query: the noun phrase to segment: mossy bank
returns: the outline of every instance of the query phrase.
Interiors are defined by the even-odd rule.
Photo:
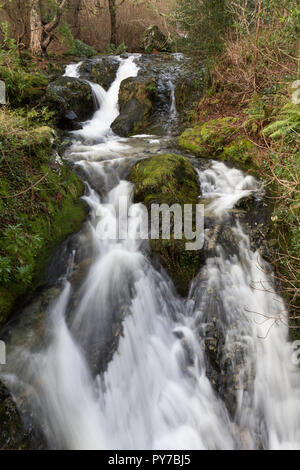
[[[184,131],[177,140],[181,148],[196,156],[224,161],[258,177],[266,188],[266,198],[272,211],[269,223],[269,242],[272,252],[269,260],[273,265],[275,272],[273,280],[289,306],[291,338],[299,339],[300,333],[299,318],[300,304],[299,287],[300,283],[299,256],[300,233],[299,228],[300,202],[299,196],[300,164],[299,142],[300,120],[300,105],[292,102],[292,90],[289,82],[277,86],[276,93],[267,91],[253,94],[246,106],[234,109],[230,105],[230,112],[235,111],[235,116],[225,116],[215,119],[215,105],[209,104],[217,102],[224,112],[229,105],[222,93],[211,96],[210,90],[198,106],[198,115],[195,124]]]
[[[53,129],[47,126],[42,126],[38,116],[25,114],[20,111],[4,108],[0,109],[0,138],[1,146],[0,169],[0,209],[1,213],[0,226],[0,327],[6,322],[17,301],[22,300],[32,290],[43,281],[43,274],[54,248],[70,234],[78,230],[86,216],[85,206],[79,199],[84,189],[83,184],[66,163],[53,151],[53,143],[55,136]]]
[[[230,116],[222,118],[210,120],[202,123],[198,123],[184,131],[178,139],[179,145],[184,149],[199,157],[215,159],[228,162],[237,165],[243,170],[252,169],[256,169],[256,161],[255,159],[257,152],[256,146],[251,141],[241,134],[238,119]]]
[[[128,179],[135,183],[134,198],[135,202],[142,202],[149,210],[152,204],[166,204],[170,206],[174,204],[180,204],[182,208],[186,204],[196,205],[199,200],[199,195],[200,191],[198,177],[193,167],[187,158],[176,154],[164,154],[155,156],[137,163],[130,173]],[[161,263],[173,280],[178,291],[181,295],[186,295],[191,281],[197,274],[201,265],[202,259],[202,253],[199,251],[188,251],[185,249],[186,239],[179,240],[174,238],[174,229],[171,218],[171,236],[170,240],[151,240],[150,243],[151,252],[156,255]]]

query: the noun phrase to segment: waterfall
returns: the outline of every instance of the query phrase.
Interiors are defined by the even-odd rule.
[[[93,95],[94,105],[95,110],[99,110],[103,105],[105,102],[106,97],[106,93],[104,89],[99,85],[95,83],[89,82],[90,85],[92,90]]]
[[[80,76],[79,70],[82,64],[82,62],[78,62],[80,63],[71,64],[67,65],[65,70],[64,77],[68,77],[79,78]]]
[[[257,251],[251,250],[249,237],[244,232],[241,226],[238,222],[232,229],[237,251],[233,254],[226,253],[226,247],[216,246],[216,256],[208,259],[205,267],[198,277],[207,277],[204,286],[197,278],[191,290],[191,295],[195,300],[195,307],[202,322],[207,322],[207,314],[212,308],[212,292],[221,294],[220,300],[213,299],[218,303],[222,328],[226,333],[224,351],[231,353],[238,346],[241,361],[237,370],[237,406],[235,419],[244,435],[247,447],[256,448],[258,436],[264,449],[300,449],[300,403],[299,399],[300,383],[299,369],[292,365],[292,348],[288,341],[288,319],[283,299],[275,292],[268,275],[270,268]],[[213,163],[211,168],[199,174],[203,196],[208,201],[206,212],[223,220],[228,218],[229,212],[240,199],[247,197],[251,194],[258,198],[262,196],[262,192],[257,182],[252,176],[244,175],[239,170],[227,168],[223,163]],[[253,377],[253,384],[248,384],[249,377]]]
[[[171,93],[171,97],[170,116],[170,124],[173,125],[177,123],[178,119],[178,114],[176,104],[176,98],[175,94],[176,88],[174,83],[170,80],[169,83]]]
[[[217,241],[206,264],[193,282],[187,300],[179,297],[167,275],[155,269],[148,259],[147,250],[137,234],[144,215],[139,205],[132,202],[133,185],[123,178],[133,162],[169,145],[169,140],[143,136],[121,139],[112,133],[110,126],[118,115],[118,94],[122,80],[138,74],[134,56],[121,60],[115,80],[107,92],[99,86],[91,84],[99,107],[91,120],[83,124],[83,129],[72,133],[73,142],[65,157],[81,169],[86,177],[86,192],[84,198],[90,209],[89,219],[76,239],[76,250],[71,253],[67,272],[50,291],[41,314],[36,318],[34,311],[38,299],[23,312],[19,324],[13,327],[9,337],[7,366],[0,368],[0,376],[18,400],[20,407],[29,410],[26,415],[44,435],[49,449],[255,449],[300,448],[300,373],[291,361],[292,350],[287,337],[287,326],[280,320],[271,328],[265,316],[275,320],[287,318],[285,308],[278,294],[254,287],[253,282],[269,283],[268,266],[251,247],[249,238],[238,221],[230,225],[231,212],[237,203],[247,197],[262,198],[262,191],[256,179],[222,163],[212,162],[209,168],[198,173],[207,216],[213,218],[217,224],[229,226],[233,247],[229,250]],[[206,342],[212,338],[204,335],[212,318],[224,337],[223,361],[236,386],[232,393],[236,402],[233,414],[229,409],[224,395],[217,392],[210,378]],[[110,208],[116,207],[121,195],[135,211],[128,221],[130,238],[124,240],[114,239],[102,240],[97,230],[99,221],[107,227],[118,225],[117,213]],[[65,72],[70,76],[79,76],[79,66],[70,65]],[[171,116],[176,117],[175,91],[172,87]]]
[[[95,110],[99,110],[102,105],[105,99],[106,93],[104,89],[99,85],[95,83],[89,82],[88,82],[90,85],[92,90]],[[82,64],[82,62],[80,62],[76,64],[70,64],[66,66],[65,72],[63,76],[66,77],[76,78],[80,78],[80,68]]]
[[[95,114],[93,118],[89,122],[85,123],[83,130],[75,131],[74,134],[94,141],[99,141],[110,133],[110,127],[119,114],[118,99],[121,82],[127,78],[136,76],[138,72],[138,68],[134,61],[134,55],[128,59],[120,59],[120,66],[115,80],[107,92],[103,88],[100,93],[100,87],[93,85],[93,90],[97,97],[97,101],[100,105],[100,109]]]

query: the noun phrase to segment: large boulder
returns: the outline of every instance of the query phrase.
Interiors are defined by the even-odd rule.
[[[178,54],[144,54],[136,58],[136,62],[139,69],[138,76],[122,81],[119,94],[120,114],[111,127],[117,135],[127,136],[139,133],[146,133],[160,135],[168,133],[171,129],[174,133],[185,124],[189,113],[199,98],[202,92],[202,68],[199,62]],[[177,111],[174,117],[174,104],[176,105]]]
[[[160,30],[157,25],[152,25],[146,29],[143,35],[142,41],[141,45],[143,50],[147,53],[151,53],[155,50],[161,52],[172,52],[172,45],[170,41]]]
[[[167,204],[171,206],[174,204],[180,204],[183,209],[184,204],[190,204],[197,205],[200,191],[198,177],[193,167],[187,158],[176,154],[167,154],[165,155],[157,155],[137,163],[130,173],[128,179],[135,183],[134,198],[135,202],[143,203],[150,210],[152,204]],[[174,239],[173,227],[171,227],[171,236],[170,240],[150,240],[150,248],[152,253],[158,260],[173,280],[178,292],[182,295],[187,295],[191,280],[196,276],[203,261],[203,255],[202,250],[196,251],[187,251],[185,245],[187,241],[184,237],[180,240]]]
[[[113,131],[120,136],[127,136],[138,133],[146,129],[151,124],[151,113],[153,106],[153,102],[157,93],[157,87],[155,78],[143,77],[129,78],[123,81],[120,88],[119,99],[120,116],[113,122],[112,127]]]
[[[46,98],[50,109],[54,109],[56,113],[59,127],[68,130],[72,130],[80,128],[80,122],[85,121],[91,118],[94,112],[94,105],[92,89],[86,81],[71,77],[61,77],[48,85]]]
[[[80,76],[83,78],[100,85],[106,90],[108,90],[116,77],[117,71],[120,65],[120,61],[118,57],[114,56],[103,56],[105,57],[91,59],[83,61],[83,62],[79,69]]]

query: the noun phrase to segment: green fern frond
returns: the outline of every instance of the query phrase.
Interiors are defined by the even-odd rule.
[[[270,136],[270,138],[275,140],[286,137],[293,132],[299,135],[300,131],[300,106],[292,103],[287,103],[281,110],[279,114],[279,119],[267,126],[264,130],[264,134]]]

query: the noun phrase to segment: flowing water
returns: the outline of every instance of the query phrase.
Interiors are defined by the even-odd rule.
[[[202,270],[193,282],[187,300],[179,297],[167,275],[153,267],[147,255],[147,246],[137,235],[143,216],[142,208],[132,202],[133,185],[124,179],[130,168],[137,160],[167,149],[171,144],[171,137],[139,136],[123,139],[113,134],[109,126],[118,115],[118,94],[121,81],[138,73],[135,57],[121,59],[116,79],[107,92],[98,85],[91,84],[94,94],[96,111],[93,118],[83,125],[83,129],[72,133],[73,143],[66,155],[86,180],[86,192],[84,198],[90,209],[89,219],[69,250],[64,274],[47,291],[42,311],[36,318],[36,304],[41,305],[38,298],[26,308],[8,335],[8,365],[2,368],[1,377],[10,388],[24,416],[25,421],[41,431],[50,449],[177,449],[300,448],[300,374],[291,361],[292,350],[288,340],[285,308],[278,294],[265,292],[264,285],[270,286],[269,267],[250,246],[250,242],[241,225],[230,218],[231,211],[240,200],[250,196],[261,199],[262,191],[255,179],[220,163],[212,162],[209,168],[198,172],[206,213],[219,226],[230,223],[233,245],[231,251],[218,242]],[[221,357],[225,367],[231,357],[228,375],[234,376],[234,409],[228,406],[226,392],[218,393],[210,377],[205,333],[212,318],[223,337]],[[99,221],[108,228],[118,223],[115,210],[122,195],[136,214],[128,219],[129,238],[125,240],[100,240],[97,229]],[[175,96],[172,83],[168,81],[173,96],[170,108],[170,122],[177,119]],[[79,77],[78,65],[67,66],[66,76]]]

